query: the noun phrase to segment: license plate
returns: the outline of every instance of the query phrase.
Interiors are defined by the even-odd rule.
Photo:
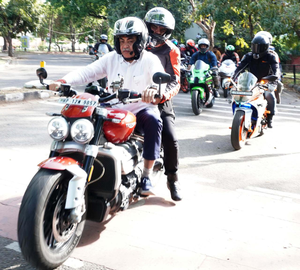
[[[254,94],[252,92],[242,91],[231,91],[231,95],[236,95],[247,96],[251,96]]]
[[[66,104],[82,106],[91,106],[96,107],[97,105],[97,101],[88,100],[82,99],[64,98],[60,98],[58,101],[59,103]]]

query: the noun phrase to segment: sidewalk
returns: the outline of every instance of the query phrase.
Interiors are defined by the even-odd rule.
[[[52,96],[53,96],[53,94],[47,90],[43,91],[44,88],[37,79],[36,81],[30,81],[26,83],[25,83],[23,88],[13,87],[0,88],[0,103],[7,103],[23,101],[34,99],[46,99]],[[13,57],[9,57],[6,53],[0,52],[0,72],[5,69],[9,68],[13,65],[17,58]],[[47,82],[46,79],[45,82]]]

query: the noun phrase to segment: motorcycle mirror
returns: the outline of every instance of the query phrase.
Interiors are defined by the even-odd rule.
[[[47,77],[47,70],[46,72],[45,68],[38,68],[36,71],[36,73],[40,80],[42,79],[46,79]]]
[[[269,81],[271,81],[269,82],[276,81],[278,79],[276,75],[271,75],[261,78]]]
[[[153,82],[157,84],[167,83],[169,82],[171,78],[170,74],[161,72],[158,72],[154,74],[153,77]]]

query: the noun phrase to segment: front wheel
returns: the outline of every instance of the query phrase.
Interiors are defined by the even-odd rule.
[[[25,259],[35,267],[39,269],[54,269],[63,263],[70,255],[77,245],[81,237],[85,223],[84,219],[79,223],[73,223],[69,215],[71,211],[64,208],[65,204],[68,185],[72,175],[66,171],[56,171],[44,169],[40,169],[32,179],[23,197],[18,219],[18,237],[20,248]]]
[[[231,135],[231,143],[234,149],[237,150],[241,149],[244,145],[246,141],[248,131],[245,129],[245,113],[242,111],[236,111],[232,124]]]
[[[192,105],[192,109],[195,115],[199,115],[202,111],[203,107],[203,103],[201,99],[200,94],[198,90],[194,90],[193,92],[192,90],[192,97],[191,101]]]

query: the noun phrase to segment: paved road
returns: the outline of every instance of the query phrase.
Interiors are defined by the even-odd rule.
[[[158,269],[171,270],[219,269],[266,270],[299,269],[300,261],[300,216],[300,199],[299,174],[300,145],[297,143],[300,131],[300,117],[299,95],[287,91],[283,95],[283,104],[278,106],[279,112],[275,119],[273,130],[268,130],[264,136],[249,141],[241,151],[234,151],[230,143],[231,110],[227,99],[219,98],[212,109],[205,109],[200,116],[193,116],[189,95],[180,93],[174,99],[177,118],[176,128],[180,146],[180,177],[184,198],[183,202],[175,203],[171,200],[164,180],[156,184],[156,195],[132,205],[127,211],[119,213],[104,224],[88,222],[81,242],[63,269],[101,269],[103,264],[110,269],[123,270],[131,269],[148,270]],[[2,135],[0,163],[2,168],[0,176],[0,236],[4,237],[0,243],[0,269],[31,269],[21,258],[16,248],[16,222],[20,202],[25,189],[36,169],[35,164],[47,157],[50,141],[46,134],[46,125],[50,118],[43,114],[47,111],[58,111],[59,108],[52,99],[48,101],[34,101],[5,105],[0,108],[0,123]],[[70,262],[78,265],[68,266]]]

